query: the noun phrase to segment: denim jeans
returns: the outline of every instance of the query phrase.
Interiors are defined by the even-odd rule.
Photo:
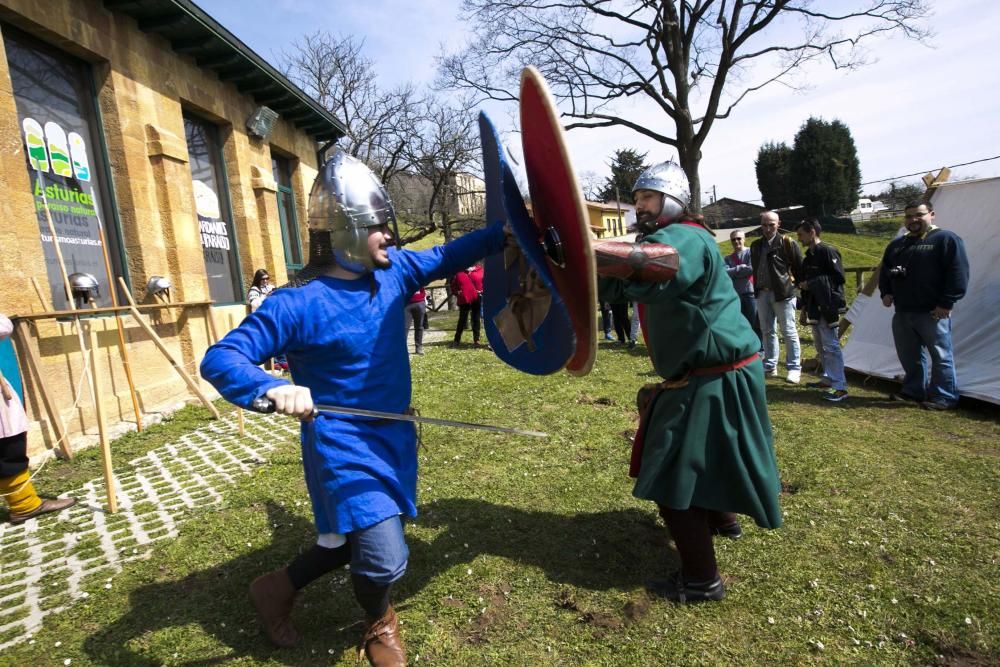
[[[812,326],[815,346],[823,366],[823,378],[830,384],[833,389],[842,390],[847,389],[842,351],[839,341],[839,328],[836,323],[831,326],[825,319],[820,318],[819,322]]]
[[[892,331],[898,358],[905,373],[902,392],[916,399],[937,402],[952,406],[958,401],[959,397],[953,354],[951,331],[952,326],[950,317],[936,321],[930,313],[917,313],[895,312],[892,322]],[[930,359],[930,376],[928,380],[928,354]]]
[[[408,548],[405,541],[401,517],[397,516],[385,520],[373,526],[350,533],[348,540],[351,546],[351,573],[366,577],[377,584],[386,585],[396,582],[402,577],[406,570],[408,559]]]
[[[630,324],[630,337],[633,342],[637,341],[640,330],[640,321],[638,303],[632,303],[632,312]]]
[[[780,328],[786,349],[786,370],[801,370],[800,346],[796,324],[796,301],[794,297],[781,301],[775,301],[773,290],[762,290],[757,297],[757,312],[765,351],[763,365],[766,372],[776,368],[778,355],[778,328]]]

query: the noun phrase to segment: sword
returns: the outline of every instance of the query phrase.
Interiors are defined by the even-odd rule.
[[[542,438],[547,438],[549,434],[539,431],[518,429],[493,425],[459,421],[398,413],[393,413],[357,408],[335,406],[316,404],[313,410],[313,417],[322,412],[347,415],[364,416],[396,421],[402,421],[435,425],[449,427],[464,428]],[[251,409],[256,412],[270,414],[275,412],[275,402],[266,397],[259,397],[252,402]]]

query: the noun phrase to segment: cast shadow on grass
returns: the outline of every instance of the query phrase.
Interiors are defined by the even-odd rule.
[[[266,503],[269,524],[281,526],[279,534],[272,534],[272,544],[216,566],[194,572],[181,579],[146,585],[131,591],[127,613],[85,639],[84,649],[94,663],[111,667],[128,666],[155,667],[164,663],[166,656],[140,649],[154,641],[164,647],[164,637],[175,634],[178,641],[204,634],[204,658],[191,657],[192,647],[184,644],[184,662],[170,661],[188,667],[221,665],[244,656],[258,662],[274,661],[291,665],[329,664],[331,658],[355,647],[360,634],[361,612],[353,598],[345,571],[334,572],[311,584],[299,596],[292,618],[303,639],[295,649],[278,649],[271,646],[259,630],[247,596],[247,586],[257,575],[284,566],[315,538],[312,525],[272,502]],[[669,546],[666,530],[656,523],[655,514],[634,509],[567,515],[519,509],[471,499],[445,499],[423,506],[416,524],[441,530],[430,542],[409,536],[410,562],[407,573],[393,591],[394,604],[405,614],[406,600],[420,593],[431,581],[453,567],[470,565],[480,556],[502,557],[525,567],[541,569],[549,581],[591,590],[634,589],[650,576],[660,576],[676,568],[677,556]]]

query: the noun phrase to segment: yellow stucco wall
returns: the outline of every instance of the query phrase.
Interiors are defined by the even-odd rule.
[[[173,282],[172,301],[207,301],[209,296],[188,160],[182,111],[189,111],[219,126],[245,293],[256,268],[267,267],[276,285],[287,279],[271,162],[271,146],[294,158],[292,179],[301,240],[306,244],[306,196],[316,175],[316,145],[308,135],[282,119],[266,141],[249,137],[243,125],[258,103],[189,59],[174,52],[166,40],[140,31],[132,18],[109,12],[99,0],[0,0],[0,19],[70,55],[90,63],[97,89],[104,134],[133,297],[146,303],[145,283],[152,274],[166,276]],[[0,311],[11,316],[44,310],[30,280],[37,279],[46,295],[48,287],[13,92],[4,50],[0,41],[0,214],[3,220],[0,243],[17,251],[0,253],[3,277]],[[40,360],[44,386],[73,435],[97,432],[89,390],[85,386],[74,409],[83,361],[76,324],[48,319],[31,326],[20,322]],[[182,380],[137,323],[125,317],[125,334],[141,407],[146,413],[191,397]],[[114,317],[90,318],[98,332],[98,371],[103,379],[105,409],[111,423],[134,420]],[[161,310],[151,317],[156,330],[177,360],[194,374],[210,338],[205,309]],[[29,451],[35,455],[54,443],[37,382],[26,369],[25,348],[17,347],[26,394],[26,407],[34,425],[29,433]],[[220,335],[243,317],[246,307],[240,304],[212,308]],[[113,226],[113,216],[104,214],[105,226]]]

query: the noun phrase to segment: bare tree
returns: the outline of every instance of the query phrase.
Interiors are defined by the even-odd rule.
[[[395,174],[411,167],[409,141],[418,124],[421,101],[412,85],[408,84],[386,91],[378,86],[373,62],[363,55],[363,42],[350,37],[338,38],[328,33],[318,31],[302,38],[282,58],[282,68],[288,77],[347,125],[350,133],[339,142],[344,150],[364,161],[376,171],[383,183],[389,183]]]
[[[580,187],[584,196],[587,201],[600,201],[600,193],[605,179],[592,170],[587,170],[579,174]]]
[[[482,223],[484,211],[475,203],[484,201],[484,193],[475,185],[482,183],[473,173],[480,171],[481,151],[472,105],[467,102],[449,103],[437,98],[431,98],[423,103],[418,132],[411,138],[409,158],[416,172],[428,187],[421,216],[418,220],[410,221],[406,232],[400,242],[404,245],[436,231],[441,231],[446,242],[450,240],[456,227],[463,230],[470,226],[478,226]]]
[[[828,3],[786,0],[630,0],[463,0],[463,14],[475,34],[463,51],[439,58],[439,86],[474,91],[483,99],[515,101],[519,71],[528,63],[538,67],[564,105],[563,115],[571,120],[566,129],[623,126],[677,150],[679,162],[690,178],[693,210],[700,210],[700,181],[698,173],[702,147],[715,121],[728,118],[736,106],[751,94],[773,84],[795,85],[793,74],[812,60],[828,59],[835,69],[861,67],[868,59],[862,44],[872,37],[894,32],[918,40],[929,36],[918,24],[928,13],[925,0],[857,0]],[[674,130],[644,125],[616,111],[616,103],[636,96],[661,113]]]

